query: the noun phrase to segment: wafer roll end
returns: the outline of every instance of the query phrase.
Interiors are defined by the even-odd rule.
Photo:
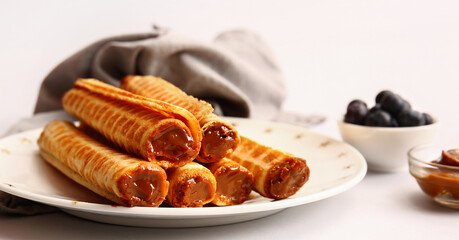
[[[211,202],[214,198],[216,193],[216,179],[208,169],[197,163],[193,162],[181,167],[167,169],[168,178],[170,183],[169,193],[166,198],[167,203],[174,207],[202,207],[206,204]]]
[[[240,204],[246,201],[251,193],[253,187],[254,179],[253,174],[246,168],[241,165],[226,158],[224,158],[217,162],[208,164],[206,165],[215,177],[217,182],[217,186],[216,195],[212,202],[214,204],[218,206],[228,206]]]
[[[214,114],[211,114],[199,122],[202,128],[202,135],[203,135],[201,148],[197,159],[199,162],[206,163],[216,162],[227,156],[236,149],[239,144],[240,144],[241,140],[237,131],[232,125],[223,119]]]
[[[165,171],[158,166],[147,163],[139,165],[139,166],[128,173],[124,174],[117,182],[117,187],[124,197],[122,198],[125,204],[129,206],[142,206],[157,207],[164,201],[168,193],[169,183]]]
[[[293,195],[308,181],[310,172],[305,160],[300,158],[294,157],[289,157],[284,161],[280,161],[274,164],[268,171],[268,175],[265,179],[266,183],[262,185],[264,185],[264,193],[261,194],[265,196],[274,199],[283,199],[289,197]]]

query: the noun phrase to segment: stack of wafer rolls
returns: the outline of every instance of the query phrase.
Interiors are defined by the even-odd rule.
[[[254,190],[263,196],[274,199],[283,199],[293,195],[308,181],[310,171],[305,160],[294,156],[290,154],[261,144],[241,135],[241,143],[233,153],[229,154],[228,158],[246,167],[254,176]]]
[[[217,184],[216,196],[212,201],[212,203],[218,206],[228,206],[240,204],[244,202],[248,199],[253,187],[254,178],[252,174],[248,169],[233,161],[227,158],[224,158],[214,163],[206,164],[206,165],[215,177]]]
[[[266,198],[281,199],[294,195],[305,183],[309,177],[309,169],[305,160],[288,153],[260,144],[248,138],[240,136],[231,124],[214,114],[210,104],[188,95],[173,85],[159,78],[151,76],[128,76],[122,80],[121,89],[93,79],[77,79],[73,88],[65,93],[62,99],[64,109],[81,120],[79,128],[67,121],[55,121],[45,127],[38,141],[40,152],[43,158],[70,178],[98,194],[118,204],[129,206],[159,206],[163,201],[172,207],[201,207],[210,203],[217,206],[229,206],[244,203],[253,189]]]
[[[207,168],[195,162],[192,162],[180,167],[171,167],[166,170],[167,178],[170,183],[168,193],[166,199],[167,204],[173,207],[202,207],[210,202],[214,203],[215,199],[221,198],[222,193],[219,194],[216,182],[217,175],[219,180],[223,177],[225,179],[225,183],[231,186],[235,185],[228,181],[233,180],[234,177],[224,177],[226,175],[230,174],[230,170],[227,171],[223,170],[217,172],[224,172],[216,175]],[[78,129],[82,131],[98,141],[112,147],[116,147],[96,131],[84,123],[80,123]],[[234,164],[237,164],[235,163],[231,165],[226,164],[219,169],[226,167],[228,168],[232,166],[232,172],[239,170],[239,168],[235,168]],[[235,195],[238,191],[232,191]],[[218,206],[224,206],[222,203]],[[232,173],[233,176],[236,173]]]
[[[194,160],[198,154],[201,146],[202,134],[199,122],[190,112],[180,107],[134,94],[101,82],[93,79],[78,79],[73,88],[64,94],[62,101],[65,110],[78,118],[83,122],[103,135],[107,139],[126,151],[130,153],[156,163],[165,168],[181,166]]]
[[[192,162],[180,167],[175,167],[167,169],[167,173],[170,184],[169,191],[165,201],[173,207],[201,207],[206,204],[211,202],[215,197],[217,185],[215,177],[208,169],[196,162]]]
[[[164,101],[186,109],[192,113],[199,121],[202,131],[202,145],[199,154],[196,159],[200,162],[205,163],[215,162],[221,159],[236,149],[240,141],[237,130],[228,122],[214,114],[211,105],[208,103],[188,95],[172,84],[160,78],[152,76],[134,76],[130,75],[122,79],[121,88],[134,93],[154,99]]]
[[[67,176],[73,180],[100,195],[112,201],[121,205],[132,206],[144,206],[157,207],[164,201],[167,194],[169,185],[165,170],[155,163],[145,161],[120,152],[103,144],[86,134],[69,122],[65,121],[55,121],[48,124],[43,130],[38,140],[39,147],[41,156],[48,162]]]

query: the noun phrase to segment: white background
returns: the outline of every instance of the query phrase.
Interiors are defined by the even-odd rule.
[[[19,118],[30,116],[33,111],[40,82],[57,64],[78,50],[101,38],[121,34],[149,31],[153,23],[167,27],[178,33],[204,41],[211,41],[221,31],[236,28],[246,28],[258,32],[273,50],[282,69],[288,88],[288,97],[284,108],[307,113],[320,113],[332,117],[342,114],[348,102],[354,98],[360,98],[372,105],[374,97],[381,89],[392,89],[410,101],[418,110],[430,112],[444,121],[459,122],[448,117],[458,103],[459,71],[459,1],[447,1],[391,0],[385,1],[363,0],[342,1],[334,0],[310,1],[171,1],[93,1],[1,1],[0,6],[0,77],[0,104],[1,116],[0,133],[4,131]],[[451,108],[440,108],[448,103]]]
[[[167,27],[175,32],[209,42],[221,31],[241,27],[257,31],[273,50],[282,69],[288,88],[288,96],[284,108],[298,112],[322,114],[333,120],[344,113],[347,103],[354,98],[360,98],[372,105],[374,97],[380,90],[391,89],[410,101],[414,108],[436,115],[444,123],[439,136],[443,140],[459,141],[459,134],[452,127],[459,123],[458,103],[459,75],[459,1],[395,0],[378,1],[374,0],[256,1],[212,1],[0,1],[0,134],[20,118],[31,116],[41,81],[57,64],[78,50],[99,39],[114,35],[149,31],[153,23]],[[434,239],[440,234],[447,236],[454,232],[447,229],[435,230],[441,225],[450,224],[453,216],[457,226],[457,212],[437,206],[423,197],[409,175],[385,175],[369,173],[363,182],[352,190],[332,199],[288,210],[274,216],[238,225],[206,229],[170,230],[137,230],[138,237],[170,236],[177,239],[186,236],[203,239],[207,236],[218,238],[220,231],[231,239],[265,235],[265,238],[298,238],[303,235],[314,238],[334,239],[338,238],[351,239],[412,237]],[[93,223],[58,214],[45,217],[19,218],[8,219],[0,216],[0,223],[17,234],[7,235],[25,238],[46,233],[44,228],[55,225],[68,232],[80,228],[89,230],[74,232],[77,237],[104,237],[116,232],[118,237],[129,238],[133,229]],[[53,236],[60,239],[66,236],[62,231],[56,231]],[[338,136],[333,127],[325,132]],[[381,184],[392,180],[389,186]],[[279,227],[288,231],[280,231]]]

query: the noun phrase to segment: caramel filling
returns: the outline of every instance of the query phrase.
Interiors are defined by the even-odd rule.
[[[164,200],[167,193],[168,183],[165,179],[166,179],[166,175],[157,169],[155,169],[145,165],[141,165],[141,166],[128,174],[123,175],[118,182],[118,188],[128,205],[132,206],[136,205],[143,206],[159,206]]]
[[[212,126],[207,129],[203,134],[202,145],[200,154],[201,156],[219,159],[224,157],[228,154],[230,150],[234,148],[237,142],[235,138],[236,138],[236,133],[224,125],[218,126]]]
[[[206,179],[200,176],[198,176],[189,179],[179,184],[177,188],[176,196],[176,200],[179,205],[183,207],[201,207],[205,204],[211,201],[214,196],[214,191],[211,183]]]
[[[440,171],[433,171],[431,174],[425,177],[419,177],[414,175],[422,190],[428,195],[432,197],[435,197],[442,194],[449,195],[455,199],[459,199],[459,175],[445,173]]]
[[[268,179],[269,183],[267,186],[266,192],[276,199],[281,199],[286,198],[296,193],[305,183],[309,177],[309,169],[304,161],[300,159],[289,159],[284,162],[280,164],[275,166],[270,170],[270,174]]]
[[[165,159],[173,161],[181,161],[187,159],[196,154],[196,149],[194,146],[194,142],[192,137],[187,133],[185,129],[179,128],[173,126],[168,128],[158,135],[151,141],[152,151],[156,158],[156,159],[161,160]]]
[[[250,174],[246,172],[240,171],[239,167],[224,169],[224,171],[219,172],[217,176],[216,175],[217,185],[216,198],[220,201],[226,205],[233,205],[242,203],[247,200],[248,197],[252,190],[253,181]]]

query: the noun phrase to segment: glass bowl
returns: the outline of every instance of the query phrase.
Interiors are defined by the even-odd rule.
[[[420,145],[409,150],[408,155],[410,173],[416,180],[423,192],[433,199],[436,202],[449,207],[459,209],[459,166],[452,166],[441,164],[439,162],[442,156],[442,150],[447,150],[455,148],[459,148],[459,145],[451,148],[447,148],[436,145]]]

